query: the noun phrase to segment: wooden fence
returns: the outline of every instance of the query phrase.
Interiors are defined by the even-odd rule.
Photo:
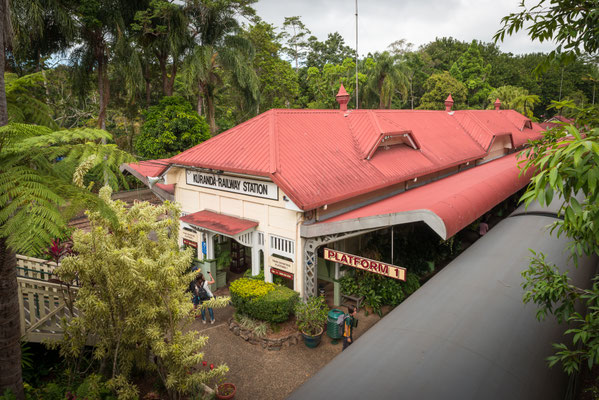
[[[62,326],[62,319],[77,315],[77,310],[69,307],[75,298],[78,290],[77,286],[68,286],[56,279],[53,273],[56,263],[25,256],[17,255],[17,274],[20,315],[21,331],[26,340],[33,342],[52,341],[61,339],[63,331]]]

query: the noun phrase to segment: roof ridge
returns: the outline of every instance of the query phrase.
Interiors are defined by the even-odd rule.
[[[346,119],[346,123],[351,135],[354,149],[356,154],[359,156],[362,156],[362,152],[360,151],[360,147],[358,141],[356,137],[356,133],[354,129],[353,125],[350,121],[351,112],[345,117],[344,118]]]
[[[269,173],[272,175],[276,173],[278,168],[278,143],[277,136],[275,128],[276,120],[276,110],[270,110],[269,117]]]
[[[473,119],[476,124],[484,130],[491,134],[494,139],[495,136],[492,131],[484,124],[480,120],[469,112],[473,110],[459,110],[459,114],[458,111],[454,112],[454,116],[462,114]],[[488,149],[486,149],[479,143],[462,123],[458,118],[454,118],[460,128],[470,137],[472,141],[486,153],[488,153]],[[494,141],[492,139],[491,143]]]
[[[397,132],[405,132],[409,131],[412,132],[412,130],[404,127],[404,126],[398,124],[394,121],[388,118],[384,115],[379,116],[376,118],[380,118],[379,117],[391,124],[397,126],[400,130]],[[391,132],[382,132],[385,133],[393,133]],[[378,111],[380,110],[375,110]]]
[[[532,120],[528,117],[522,114],[515,110],[511,109],[506,109],[508,110],[498,110],[501,111],[510,111],[513,113],[505,113],[507,121],[516,127],[519,131],[523,132],[524,129],[527,121],[530,121],[532,127]],[[520,127],[513,122],[511,117],[510,114],[512,115],[515,113],[523,118],[524,118],[524,122],[522,126]]]
[[[363,155],[363,158],[369,160],[372,156],[374,152],[373,150],[380,140],[381,135],[383,135],[383,131],[376,116],[374,112],[374,110],[369,110],[368,114],[370,118],[370,120],[374,123],[375,129],[377,133],[375,140],[370,144],[369,143],[367,151],[365,155]]]

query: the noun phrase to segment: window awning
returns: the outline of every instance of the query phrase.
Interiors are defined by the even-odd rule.
[[[206,210],[205,210],[180,217],[180,220],[193,226],[219,234],[233,237],[247,231],[255,229],[258,225],[258,222],[240,218],[229,216]]]
[[[395,225],[423,221],[444,239],[451,237],[523,187],[530,181],[531,171],[525,176],[519,176],[517,153],[515,153],[445,178],[368,205],[311,225],[303,225],[301,233],[303,237],[314,237],[346,232],[389,227]]]

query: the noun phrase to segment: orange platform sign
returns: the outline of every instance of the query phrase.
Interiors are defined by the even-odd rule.
[[[324,259],[353,267],[359,269],[404,281],[406,280],[406,269],[404,268],[357,256],[326,248],[324,250]]]

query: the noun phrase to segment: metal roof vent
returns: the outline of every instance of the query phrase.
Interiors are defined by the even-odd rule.
[[[498,97],[494,103],[494,107],[496,111],[499,111],[500,109],[501,103]]]
[[[340,106],[340,110],[343,111],[347,111],[347,104],[349,101],[349,95],[346,91],[342,83],[336,96],[336,99]]]
[[[445,101],[444,104],[445,104],[446,112],[450,112],[454,103],[454,102],[452,98],[450,93],[449,95]]]

